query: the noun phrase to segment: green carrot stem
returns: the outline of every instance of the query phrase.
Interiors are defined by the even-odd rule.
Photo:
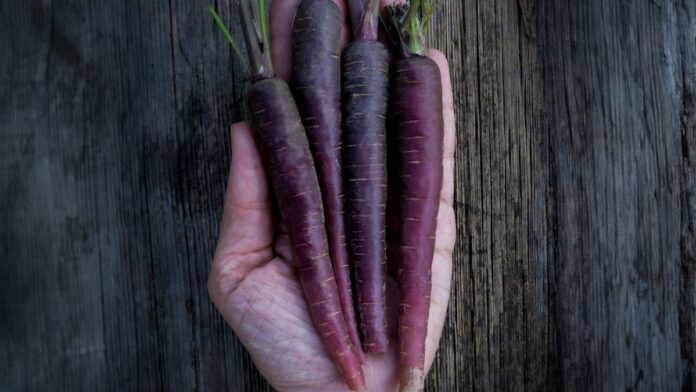
[[[421,32],[419,15],[420,11],[421,0],[411,0],[408,12],[405,19],[405,28],[409,33],[409,39],[408,43],[410,51],[413,53],[420,53],[422,50],[419,40],[419,33]]]
[[[411,0],[404,4],[392,5],[387,6],[385,15],[386,19],[387,31],[391,39],[401,52],[403,57],[420,56],[424,56],[427,48],[425,42],[425,38],[428,32],[428,24],[433,13],[432,0]]]
[[[274,77],[270,53],[270,49],[268,37],[264,38],[264,28],[266,16],[265,7],[265,1],[261,0],[256,4],[256,0],[248,0],[240,2],[240,8],[242,27],[247,48],[250,58],[251,71],[253,79],[257,81],[263,79]]]
[[[270,49],[269,44],[270,42],[267,24],[266,9],[265,0],[258,0],[259,16],[260,25],[262,34],[262,39],[264,48],[269,49],[265,51],[269,53]]]
[[[234,51],[240,60],[249,68],[249,64],[248,60],[241,50],[234,37],[229,30],[213,7],[209,7],[209,11],[213,18],[216,23],[223,33],[224,35],[231,45]]]

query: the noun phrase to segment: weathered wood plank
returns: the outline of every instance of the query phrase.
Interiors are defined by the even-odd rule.
[[[0,331],[2,369],[0,375],[4,386],[12,390],[41,390],[49,386],[58,390],[85,390],[98,388],[102,381],[100,376],[106,365],[100,287],[95,215],[89,208],[88,194],[92,185],[89,170],[83,165],[86,152],[93,143],[84,133],[86,113],[83,93],[85,89],[84,60],[77,55],[76,48],[88,44],[78,25],[55,28],[70,19],[78,19],[83,15],[80,9],[51,7],[48,2],[30,1],[20,5],[19,18],[3,12],[3,25],[14,31],[3,31],[3,36],[14,38],[0,44],[0,56],[3,60],[0,73],[0,121],[2,128],[0,183],[3,203],[1,228],[0,275],[3,279]],[[39,37],[23,46],[21,37]]]
[[[460,263],[455,263],[454,317],[473,322],[473,328],[458,327],[456,337],[446,331],[444,345],[453,344],[468,354],[441,353],[442,362],[469,360],[461,374],[466,384],[477,389],[547,389],[592,390],[693,388],[693,239],[693,214],[683,207],[694,198],[687,188],[681,192],[675,176],[682,172],[688,187],[694,177],[685,171],[679,148],[691,155],[692,144],[683,145],[694,133],[692,100],[688,83],[680,95],[679,85],[693,79],[693,68],[686,70],[687,81],[681,82],[693,51],[693,40],[692,5],[683,3],[504,2],[464,2],[464,86],[457,86],[460,130],[457,179],[467,179],[457,184],[460,234]],[[460,59],[459,42],[448,38],[438,41],[452,59]],[[444,20],[456,19],[457,6]],[[677,313],[678,296],[684,309]],[[430,382],[434,390],[445,384]],[[672,44],[681,35],[681,47]],[[473,292],[458,291],[473,286]],[[466,377],[473,368],[473,380]]]
[[[547,77],[550,101],[547,105],[550,127],[551,163],[554,205],[554,255],[556,356],[560,361],[560,381],[566,389],[617,389],[676,390],[682,383],[676,308],[666,304],[676,303],[679,293],[679,188],[677,177],[681,169],[679,124],[680,98],[674,91],[676,72],[665,58],[675,25],[670,3],[600,3],[584,2],[571,5],[556,3],[549,6],[549,58],[552,62]]]
[[[696,54],[696,3],[684,1],[677,3],[672,11],[676,18],[674,29],[676,55],[672,64],[676,81],[674,91],[680,98],[680,114],[678,118],[680,131],[682,167],[679,180],[680,188],[681,228],[680,232],[679,297],[678,305],[679,319],[680,355],[682,362],[681,374],[682,390],[696,389],[696,370],[694,354],[696,350],[696,324],[694,319],[696,290],[696,134]]]

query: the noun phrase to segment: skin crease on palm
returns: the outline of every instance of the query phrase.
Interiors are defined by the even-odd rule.
[[[344,391],[348,390],[326,352],[312,323],[292,261],[292,252],[286,235],[282,234],[283,222],[276,222],[271,202],[272,194],[247,122],[231,126],[232,158],[218,243],[208,284],[212,301],[247,349],[261,374],[279,391]],[[433,259],[431,304],[426,345],[426,371],[432,365],[443,327],[449,297],[452,268],[452,254],[455,243],[455,223],[453,207],[453,181],[455,138],[453,105],[448,65],[443,53],[431,49],[428,55],[440,65],[442,77],[445,129],[444,146],[444,179],[437,225],[435,254]],[[274,0],[270,14],[272,53],[276,74],[287,81],[291,71],[291,22],[299,0]],[[398,342],[395,309],[389,309],[390,348],[385,355],[367,355],[363,368],[368,391],[398,391]],[[390,279],[387,283],[387,304],[399,303],[392,293],[396,283]],[[344,43],[348,41],[347,20],[343,28]],[[346,16],[346,5],[340,0],[335,1]]]

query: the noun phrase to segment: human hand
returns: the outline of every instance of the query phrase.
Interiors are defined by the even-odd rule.
[[[279,391],[343,391],[347,388],[325,349],[313,324],[292,260],[292,253],[288,238],[283,232],[283,224],[274,217],[267,177],[247,123],[239,123],[232,126],[232,159],[218,243],[208,284],[209,292],[213,302],[248,350],[259,371]],[[452,255],[455,239],[455,224],[453,208],[454,118],[451,87],[446,59],[440,52],[431,50],[430,55],[440,66],[442,76],[445,128],[444,159],[444,174],[436,237],[436,248],[433,262],[431,304],[426,345],[426,371],[434,360],[446,314],[452,270]],[[291,30],[292,18],[299,0],[274,1],[271,13],[272,54],[278,76],[287,80],[291,71]],[[392,345],[386,354],[377,355],[367,354],[363,368],[368,391],[389,391],[398,389],[398,341],[396,323],[392,317],[389,328]],[[389,277],[387,297],[392,297],[396,283]]]

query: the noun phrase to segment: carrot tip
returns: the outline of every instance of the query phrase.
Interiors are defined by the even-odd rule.
[[[425,373],[423,369],[416,368],[412,368],[407,370],[402,374],[401,381],[400,392],[422,392],[424,389]]]

